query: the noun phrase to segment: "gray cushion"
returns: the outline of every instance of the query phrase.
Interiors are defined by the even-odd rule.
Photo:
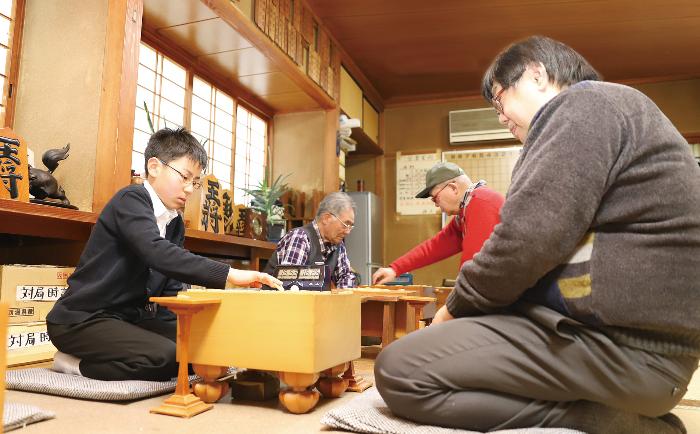
[[[45,411],[37,407],[25,404],[9,403],[4,403],[3,418],[3,428],[4,432],[10,431],[27,425],[33,423],[48,419],[51,419],[55,417],[54,413]]]
[[[331,410],[322,417],[321,423],[337,429],[346,430],[361,433],[394,434],[476,434],[476,432],[432,426],[422,425],[394,416],[374,387],[364,392],[359,396],[348,403]],[[504,434],[585,434],[578,431],[561,428],[524,428],[518,429],[494,431],[493,433]]]
[[[102,381],[74,375],[56,372],[47,368],[30,368],[28,369],[11,370],[6,372],[6,388],[9,389],[63,396],[67,397],[101,401],[125,401],[165,394],[175,390],[176,379],[161,382],[133,380],[127,381]],[[191,376],[189,380],[194,380],[197,376]]]

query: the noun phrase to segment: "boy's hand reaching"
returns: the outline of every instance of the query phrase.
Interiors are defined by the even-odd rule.
[[[283,290],[281,281],[266,273],[256,271],[235,269],[231,268],[228,273],[227,282],[233,285],[242,286],[247,286],[259,288],[264,284],[279,290]]]

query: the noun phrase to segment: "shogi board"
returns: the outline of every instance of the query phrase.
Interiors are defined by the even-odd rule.
[[[349,292],[334,294],[330,292],[306,291],[291,292],[240,290],[188,290],[185,295],[192,298],[221,298],[220,306],[203,310],[192,317],[189,357],[192,364],[228,366],[275,371],[306,373],[315,373],[360,357],[361,303],[360,297]]]

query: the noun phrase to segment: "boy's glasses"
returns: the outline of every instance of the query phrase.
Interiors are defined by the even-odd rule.
[[[184,186],[191,185],[194,189],[198,189],[201,188],[202,184],[200,180],[196,180],[193,178],[189,178],[186,176],[181,172],[162,160],[158,160],[164,165],[175,171],[176,173],[180,175],[183,181]]]

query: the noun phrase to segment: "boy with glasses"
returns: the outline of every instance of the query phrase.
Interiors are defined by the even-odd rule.
[[[426,186],[415,198],[431,198],[435,205],[448,215],[455,216],[439,233],[432,238],[423,242],[409,251],[386,267],[381,268],[372,275],[372,284],[380,284],[394,280],[396,276],[440,261],[461,252],[460,266],[474,256],[481,248],[499,221],[499,212],[504,200],[501,194],[485,186],[484,180],[473,183],[458,165],[450,162],[439,162],[426,172]]]
[[[228,265],[190,253],[183,248],[185,233],[183,218],[179,212],[192,192],[201,186],[200,175],[207,163],[206,151],[189,132],[183,129],[173,130],[166,128],[152,134],[145,151],[147,180],[142,184],[130,185],[117,192],[101,212],[74,273],[68,280],[68,290],[57,302],[47,317],[48,334],[59,351],[54,358],[54,370],[101,380],[167,380],[177,375],[175,314],[148,301],[151,296],[173,296],[183,289],[183,282],[213,288],[224,288],[227,283],[235,285],[281,285],[279,281],[266,274],[254,271],[232,269]]]

